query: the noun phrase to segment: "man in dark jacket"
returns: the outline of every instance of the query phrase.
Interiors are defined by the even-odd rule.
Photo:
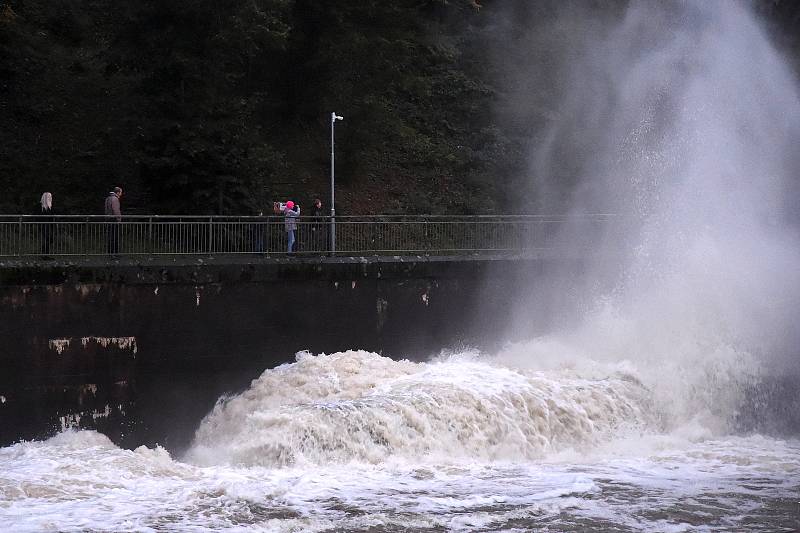
[[[325,214],[321,200],[317,197],[313,203],[313,210],[312,214],[314,218],[312,224],[312,246],[314,247],[314,251],[321,252],[327,251],[327,230],[325,220]]]
[[[116,186],[108,195],[105,200],[104,212],[105,216],[114,217],[117,221],[107,224],[107,253],[115,255],[119,252],[120,230],[120,225],[122,218],[120,200],[123,194],[122,188]]]

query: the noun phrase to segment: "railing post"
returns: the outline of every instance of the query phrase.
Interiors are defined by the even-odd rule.
[[[430,239],[430,232],[427,217],[424,221],[424,234],[423,243],[424,247],[425,255],[430,255],[430,250],[431,246]]]
[[[209,255],[213,255],[213,218],[209,216],[208,236],[209,234],[208,241],[208,251]]]
[[[152,236],[153,224],[152,215],[148,219],[148,228],[147,251],[149,254],[153,254],[154,248]]]
[[[330,234],[330,255],[334,255],[336,251],[336,228],[335,215],[331,215]]]
[[[84,248],[83,253],[89,253],[89,248],[91,248],[90,239],[89,222],[89,218],[85,217],[83,228],[84,239],[82,239]]]
[[[22,244],[23,222],[23,217],[19,215],[18,230],[18,244],[17,248],[18,252],[18,256],[22,256],[23,255]]]

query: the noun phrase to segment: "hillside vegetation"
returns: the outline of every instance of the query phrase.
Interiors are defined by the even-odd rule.
[[[125,2],[106,0],[0,0],[0,213],[35,212],[41,191],[50,190],[61,213],[99,213],[107,190],[118,183],[126,189],[124,204],[127,213],[255,214],[274,200],[292,198],[307,205],[314,196],[329,197],[330,111],[346,117],[336,125],[337,210],[342,213],[484,213],[529,209],[535,192],[525,185],[528,156],[544,126],[553,118],[552,104],[558,97],[559,52],[570,36],[544,31],[566,5],[613,18],[626,2],[530,2],[526,0],[342,0],[331,2],[312,0],[145,0]],[[788,37],[781,42],[790,50],[796,47],[799,8],[789,1],[772,1],[759,8]]]

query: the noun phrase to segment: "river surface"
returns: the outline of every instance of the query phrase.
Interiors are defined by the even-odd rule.
[[[222,399],[199,427],[192,448],[178,458],[161,448],[120,449],[98,432],[69,430],[43,442],[22,442],[0,450],[0,530],[9,531],[551,531],[796,531],[800,525],[800,441],[757,435],[716,435],[697,418],[669,429],[651,391],[632,374],[617,370],[606,374],[569,369],[533,371],[474,356],[450,357],[427,363],[396,362],[372,353],[354,351],[328,355],[299,354],[298,362],[267,371],[240,395]]]

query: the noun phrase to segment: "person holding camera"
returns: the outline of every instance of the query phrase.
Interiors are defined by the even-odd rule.
[[[297,219],[300,215],[300,206],[289,199],[285,204],[281,203],[274,204],[279,212],[284,214],[285,219],[284,222],[287,235],[287,253],[292,256],[295,242],[295,232],[297,228]]]

